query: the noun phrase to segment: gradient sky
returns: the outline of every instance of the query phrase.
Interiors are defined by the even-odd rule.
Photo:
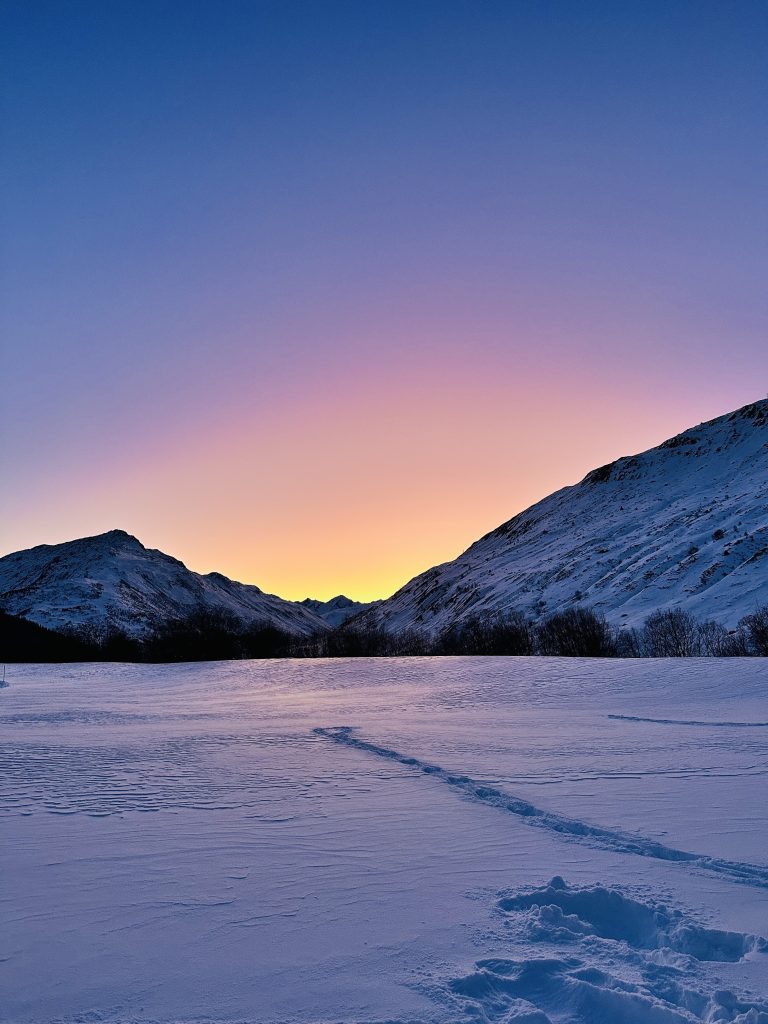
[[[768,391],[768,3],[514,2],[147,0],[4,1],[0,15],[2,46],[2,504],[0,552],[122,528],[203,572],[215,569],[288,597],[385,597],[418,571],[455,556],[478,536],[585,471],[759,397]]]

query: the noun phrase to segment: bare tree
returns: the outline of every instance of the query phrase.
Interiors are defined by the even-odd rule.
[[[540,653],[546,655],[572,657],[611,657],[616,655],[617,649],[613,632],[603,616],[586,607],[575,607],[550,615],[538,624],[536,629],[537,645]]]
[[[435,653],[450,655],[484,655],[511,656],[530,655],[534,653],[534,640],[532,624],[523,614],[515,611],[489,613],[483,616],[473,616],[461,622],[453,624],[441,633],[435,645]]]
[[[736,657],[749,655],[749,646],[746,631],[740,628],[730,632],[720,623],[712,620],[703,622],[699,626],[700,640],[703,654],[712,657]]]
[[[746,631],[749,646],[752,652],[761,656],[768,656],[768,606],[762,606],[753,613],[747,616],[741,621],[740,626]]]
[[[646,657],[695,657],[702,655],[702,645],[699,625],[694,617],[689,613],[680,609],[671,609],[655,612],[646,620],[643,630],[643,644]]]

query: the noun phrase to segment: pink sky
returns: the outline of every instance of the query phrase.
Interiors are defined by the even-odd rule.
[[[288,597],[382,597],[559,486],[576,482],[590,469],[765,395],[768,374],[766,274],[768,136],[765,131],[767,21],[764,4],[606,4],[470,2],[103,4],[11,4],[4,12],[3,236],[10,242],[0,281],[1,552],[122,528],[201,571],[217,570]]]

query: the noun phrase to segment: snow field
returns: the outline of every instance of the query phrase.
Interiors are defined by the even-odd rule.
[[[0,878],[0,984],[3,1020],[20,1024],[114,1024],[384,1022],[526,1021],[530,1024],[644,1024],[707,1021],[764,1024],[768,1021],[768,829],[764,799],[768,769],[768,679],[759,660],[624,663],[527,659],[407,659],[391,661],[257,662],[161,666],[11,666],[0,700]]]

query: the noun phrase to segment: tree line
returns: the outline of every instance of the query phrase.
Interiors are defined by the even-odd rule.
[[[641,628],[615,627],[602,614],[584,606],[577,606],[534,620],[517,611],[495,612],[468,617],[434,635],[412,630],[391,633],[378,626],[359,626],[353,621],[328,634],[314,638],[305,644],[312,656],[329,657],[378,656],[527,656],[652,658],[657,657],[723,657],[768,656],[768,605],[743,618],[735,629],[729,630],[716,621],[700,621],[682,609],[656,611],[648,617]]]
[[[331,631],[302,639],[267,624],[246,625],[229,613],[203,609],[163,627],[150,637],[139,641],[117,633],[104,637],[82,632],[73,636],[56,633],[21,618],[0,612],[0,662],[73,662],[82,661],[173,662],[276,658],[398,657],[409,656],[538,656],[616,658],[768,656],[768,606],[758,608],[730,631],[716,621],[700,621],[681,608],[651,613],[640,628],[616,627],[590,607],[576,606],[535,620],[517,611],[495,612],[468,617],[432,635],[415,629],[391,632],[378,625],[356,623],[354,619]]]

